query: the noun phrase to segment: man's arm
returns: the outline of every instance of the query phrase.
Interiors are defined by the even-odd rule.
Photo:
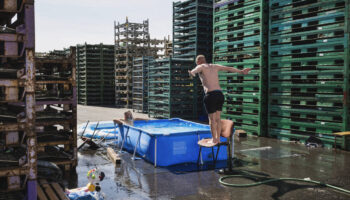
[[[195,77],[198,72],[199,74],[202,70],[202,67],[199,65],[192,70],[188,70],[189,74],[191,77]]]
[[[214,66],[219,70],[217,71],[224,71],[236,73],[242,74],[246,74],[244,75],[248,74],[251,69],[252,68],[247,68],[242,70],[236,69],[238,68],[224,66],[215,64]]]

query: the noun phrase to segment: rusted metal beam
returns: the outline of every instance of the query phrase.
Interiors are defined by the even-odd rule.
[[[1,101],[12,102],[18,101],[19,91],[19,87],[18,80],[0,79],[0,87],[4,87],[5,88],[5,92],[4,96],[0,97],[1,99]]]
[[[26,175],[28,173],[28,169],[24,167],[8,167],[5,169],[1,169],[0,172],[0,177],[17,176]]]
[[[24,45],[26,49],[25,53],[26,59],[25,58],[26,78],[26,85],[25,89],[26,95],[26,125],[27,145],[27,155],[29,172],[28,174],[27,193],[28,199],[37,199],[37,184],[36,180],[37,176],[37,140],[35,132],[35,74],[35,65],[34,60],[35,48],[35,44],[34,9],[34,0],[29,0],[25,6],[24,11],[25,32],[26,34],[25,41],[25,45]]]
[[[24,130],[25,128],[25,123],[8,123],[4,124],[0,124],[0,131],[3,132],[18,131]]]

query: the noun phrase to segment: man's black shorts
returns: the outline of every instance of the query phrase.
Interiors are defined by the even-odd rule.
[[[207,92],[204,98],[204,103],[207,113],[209,114],[213,113],[217,111],[222,111],[222,109],[224,101],[224,96],[222,92],[223,91],[218,90],[214,90],[214,91]]]

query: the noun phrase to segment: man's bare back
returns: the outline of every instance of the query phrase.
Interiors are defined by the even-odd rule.
[[[191,71],[191,70],[188,71],[190,76],[194,76],[198,73],[202,83],[204,90],[206,94],[203,101],[205,107],[209,117],[209,122],[213,138],[207,141],[208,143],[212,144],[216,144],[220,142],[221,124],[221,120],[220,116],[222,108],[224,101],[224,96],[222,92],[219,84],[218,71],[224,71],[237,73],[244,74],[248,74],[251,69],[247,68],[243,70],[236,69],[236,68],[213,64],[207,64],[204,55],[199,55],[196,59],[197,66]]]
[[[250,70],[251,69],[239,70],[235,68],[223,66],[221,65],[211,64],[203,63],[205,64],[201,64],[197,65],[192,71],[188,72],[193,76],[197,73],[198,73],[202,83],[205,93],[216,90],[221,90],[219,83],[218,75],[218,71],[236,72],[237,73],[247,74]]]
[[[219,83],[218,74],[218,69],[216,65],[210,64],[200,64],[202,65],[197,65],[197,66],[194,70],[194,71],[198,70],[199,72],[199,76],[202,83],[203,87],[205,93],[216,90],[221,90]]]

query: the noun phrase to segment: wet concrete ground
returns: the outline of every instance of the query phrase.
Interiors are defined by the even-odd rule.
[[[107,199],[228,199],[350,199],[350,196],[340,193],[324,187],[306,183],[292,182],[276,182],[249,188],[235,188],[223,186],[217,181],[220,177],[217,170],[194,171],[198,168],[191,165],[174,168],[157,168],[141,159],[137,160],[131,160],[131,155],[127,153],[122,153],[122,163],[116,167],[107,159],[103,148],[96,152],[84,147],[79,154],[79,163],[76,170],[77,176],[72,178],[70,186],[83,186],[87,184],[86,174],[89,169],[96,167],[105,172],[106,176],[105,180],[101,182],[102,190]],[[274,139],[251,137],[245,138],[235,138],[235,155],[234,170],[241,170],[258,173],[260,177],[274,178],[283,177],[307,178],[338,186],[350,190],[350,153],[338,150],[319,148],[308,148],[303,145],[284,142]],[[93,107],[78,106],[78,119],[79,123],[87,121],[109,120],[115,118],[121,118],[124,110]],[[233,183],[252,183],[252,180],[237,178],[226,181]],[[135,117],[145,117],[146,115],[135,114]]]

